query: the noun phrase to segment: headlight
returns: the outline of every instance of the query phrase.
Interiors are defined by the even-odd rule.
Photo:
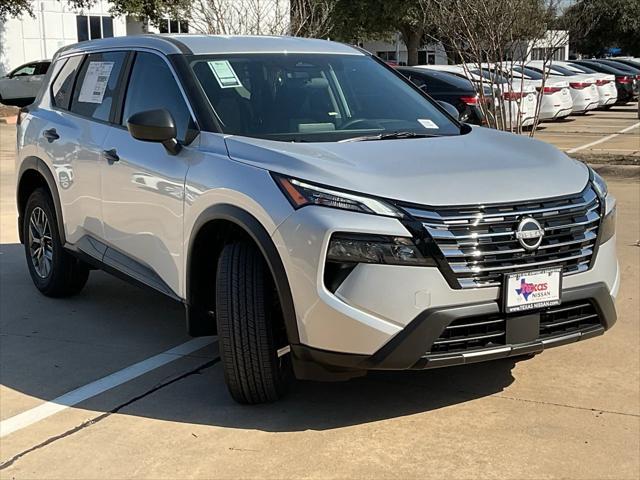
[[[295,179],[273,174],[274,179],[292,205],[296,209],[309,205],[316,205],[371,214],[400,218],[405,217],[403,213],[393,206],[385,202],[369,197],[336,190]]]
[[[590,178],[591,182],[593,185],[600,199],[605,199],[608,192],[608,188],[606,183],[604,179],[594,170],[589,166]]]
[[[600,238],[599,243],[602,244],[611,239],[615,233],[616,227],[616,215],[617,207],[615,198],[611,195],[607,195],[605,202],[605,213],[600,226]]]
[[[423,255],[411,238],[361,234],[340,233],[332,235],[327,254],[327,261],[341,263],[370,263],[396,265],[431,266],[435,265],[433,260]]]
[[[616,223],[616,201],[614,197],[608,193],[608,188],[605,181],[596,171],[589,167],[590,181],[600,199],[604,212],[600,226],[599,243],[602,244],[611,239],[615,233]]]

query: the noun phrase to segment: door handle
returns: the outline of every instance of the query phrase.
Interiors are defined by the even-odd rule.
[[[55,128],[51,128],[51,129],[46,130],[43,132],[43,136],[51,143],[56,140],[60,138],[60,137]]]
[[[115,148],[108,150],[104,150],[103,153],[104,157],[105,157],[109,164],[112,164],[119,161],[120,158],[117,153]]]

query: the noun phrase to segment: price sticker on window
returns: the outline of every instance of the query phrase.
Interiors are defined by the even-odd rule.
[[[221,88],[232,88],[243,87],[237,75],[229,61],[225,60],[219,60],[217,61],[209,61],[208,64],[216,79]]]
[[[105,94],[107,86],[112,70],[114,66],[114,62],[90,62],[86,72],[85,76],[78,98],[78,102],[93,103],[101,104]]]

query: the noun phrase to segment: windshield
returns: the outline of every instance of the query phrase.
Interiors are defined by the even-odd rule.
[[[400,77],[365,55],[288,54],[233,54],[221,56],[197,56],[191,58],[190,64],[220,121],[224,133],[284,141],[327,142],[344,140],[349,138],[400,132],[421,135],[456,135],[460,133],[460,127]]]

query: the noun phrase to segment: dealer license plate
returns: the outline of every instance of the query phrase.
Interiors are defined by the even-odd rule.
[[[506,313],[518,312],[548,307],[561,304],[561,295],[562,269],[558,267],[531,271],[506,274],[503,283],[503,289],[504,309]]]

